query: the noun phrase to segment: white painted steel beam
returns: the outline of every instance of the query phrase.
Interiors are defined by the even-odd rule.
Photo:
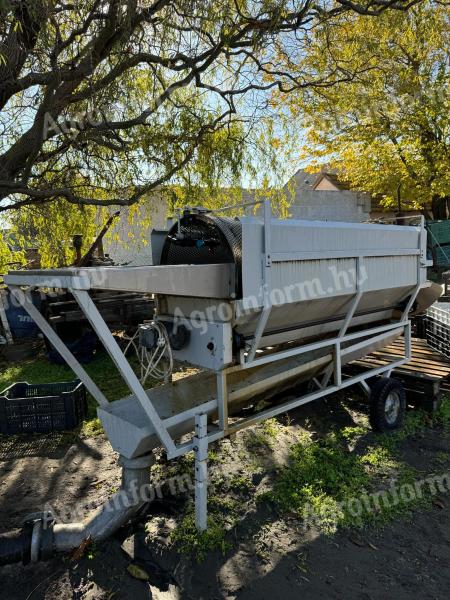
[[[208,264],[204,265],[165,265],[134,267],[96,267],[21,271],[13,272],[5,276],[5,284],[10,285],[26,285],[55,288],[66,288],[86,290],[90,289],[162,294],[219,299],[229,298],[235,290],[233,265],[227,264]]]
[[[172,451],[176,449],[171,437],[147,395],[143,387],[113,336],[94,303],[86,291],[76,290],[71,290],[72,293],[80,307],[107,351],[130,390],[137,398],[151,422],[159,439],[166,449],[169,457]]]
[[[387,365],[370,370],[360,375],[342,380],[341,385],[333,385],[318,391],[271,408],[246,419],[229,427],[227,436],[248,427],[252,426],[264,420],[271,418],[320,398],[325,397],[340,390],[374,377],[386,373],[406,363],[407,359],[403,358]],[[208,436],[209,444],[224,437],[223,432],[217,432]]]
[[[223,370],[218,372],[216,376],[217,400],[218,406],[219,426],[222,430],[226,431],[228,428],[228,398],[227,377],[227,372]]]
[[[195,519],[197,530],[201,532],[207,530],[207,520],[208,468],[207,464],[208,454],[208,443],[207,420],[207,415],[202,413],[195,416],[195,436],[193,440],[193,447],[195,455]]]
[[[327,260],[362,257],[375,257],[404,256],[412,256],[419,255],[420,251],[416,248],[406,249],[394,249],[393,249],[351,250],[316,252],[303,251],[286,253],[287,252],[276,252],[272,253],[272,262],[282,262],[308,260]]]

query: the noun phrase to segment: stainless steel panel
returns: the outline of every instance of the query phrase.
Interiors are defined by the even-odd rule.
[[[79,288],[166,294],[196,297],[217,298],[229,298],[234,291],[233,271],[229,264],[205,265],[144,266],[138,267],[103,267],[36,270],[12,272],[5,277],[5,283],[11,285],[38,285],[50,287],[68,287]]]
[[[363,282],[367,291],[379,290],[399,287],[416,286],[418,277],[417,262],[419,256],[420,228],[354,223],[321,222],[290,220],[283,221],[272,219],[270,230],[272,264],[270,268],[270,286],[277,304],[277,296],[284,296],[286,303],[328,296],[339,296],[356,292],[356,256],[363,256]],[[263,267],[262,262],[263,248],[263,222],[250,218],[243,218],[242,223],[243,242],[242,269],[244,303],[262,306]],[[425,269],[421,269],[420,280],[425,281]]]

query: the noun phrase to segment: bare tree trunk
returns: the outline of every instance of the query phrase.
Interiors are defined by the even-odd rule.
[[[447,198],[434,195],[431,202],[431,207],[434,220],[444,220],[448,218],[448,209],[447,211],[448,204],[448,200]]]

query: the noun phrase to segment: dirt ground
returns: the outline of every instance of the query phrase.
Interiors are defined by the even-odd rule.
[[[37,565],[2,567],[0,571],[0,598],[25,600],[108,599],[217,599],[262,600],[275,598],[408,599],[413,595],[433,599],[447,598],[450,587],[450,496],[440,495],[427,511],[419,510],[386,525],[356,530],[340,530],[333,535],[322,534],[313,529],[305,531],[297,519],[289,515],[282,517],[265,502],[242,508],[242,518],[233,530],[231,547],[223,553],[215,549],[199,564],[193,556],[179,553],[169,540],[170,524],[178,508],[174,505],[154,507],[145,520],[129,525],[108,541],[90,550],[79,561],[62,557]],[[44,507],[61,508],[83,505],[87,512],[100,505],[119,485],[120,475],[115,456],[105,438],[99,436],[68,440],[66,435],[8,441],[4,438],[0,444],[0,532],[19,526],[24,515]],[[256,489],[267,486],[267,474],[274,473],[285,459],[299,429],[324,427],[336,419],[355,421],[355,415],[342,410],[337,403],[318,402],[292,413],[287,428],[270,453],[266,452],[264,468],[254,478]],[[438,456],[440,473],[450,473],[450,433],[431,428],[401,442],[400,452],[403,460],[424,475],[435,472]],[[242,446],[234,442],[224,442],[228,459],[220,464],[221,469],[240,472],[239,459]],[[132,577],[126,570],[132,560],[145,566],[150,581],[141,581]]]

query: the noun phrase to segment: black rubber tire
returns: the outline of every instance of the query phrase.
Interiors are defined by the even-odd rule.
[[[379,379],[372,387],[370,395],[370,408],[369,421],[373,431],[384,433],[398,429],[402,427],[404,423],[406,414],[406,400],[405,391],[402,383],[394,378],[388,378],[384,377]],[[394,394],[398,403],[397,407],[398,411],[396,414],[389,416],[386,411],[386,402],[391,394]]]

